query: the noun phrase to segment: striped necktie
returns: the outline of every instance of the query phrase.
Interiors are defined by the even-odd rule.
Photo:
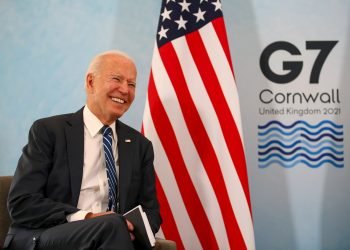
[[[112,140],[113,134],[112,130],[109,126],[105,126],[102,128],[103,138],[103,142],[104,152],[106,163],[106,169],[109,188],[108,195],[108,201],[109,199],[107,211],[117,211],[117,202],[118,186],[117,179],[115,162],[113,154],[112,145]]]

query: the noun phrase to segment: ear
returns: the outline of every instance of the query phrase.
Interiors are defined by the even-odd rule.
[[[92,73],[88,73],[86,76],[85,85],[86,91],[89,93],[93,93],[94,91],[94,75]]]

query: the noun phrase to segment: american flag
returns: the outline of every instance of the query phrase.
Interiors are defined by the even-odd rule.
[[[143,132],[153,143],[155,154],[155,162],[157,193],[160,203],[163,220],[160,236],[176,241],[178,249],[255,249],[250,199],[240,117],[239,103],[220,0],[165,0],[162,4],[152,63],[142,128]]]

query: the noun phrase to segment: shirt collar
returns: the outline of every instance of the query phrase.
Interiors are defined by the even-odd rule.
[[[86,104],[83,111],[83,117],[84,123],[91,137],[95,137],[101,130],[101,129],[104,125],[91,111]],[[116,128],[116,122],[114,121],[113,123],[109,125],[111,128],[113,132],[113,136],[115,141],[117,141]]]

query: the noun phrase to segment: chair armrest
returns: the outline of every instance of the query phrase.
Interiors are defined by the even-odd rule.
[[[152,250],[174,250],[178,249],[176,247],[176,243],[173,241],[172,240],[168,240],[164,239],[156,238],[156,242],[154,248],[153,246]]]

